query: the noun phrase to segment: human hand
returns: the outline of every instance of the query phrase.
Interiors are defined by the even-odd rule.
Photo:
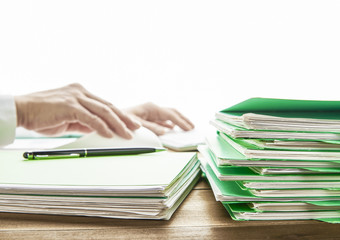
[[[143,126],[149,129],[155,133],[155,134],[160,135],[164,134],[168,129],[172,129],[176,125],[186,131],[194,129],[194,124],[190,120],[184,116],[178,111],[176,109],[160,107],[152,103],[146,103],[141,105],[139,105],[126,110],[129,113],[139,120]]]
[[[96,131],[101,135],[105,137],[113,137],[114,133],[120,136],[129,139],[133,137],[131,131],[140,127],[140,123],[135,120],[110,103],[92,94],[79,84],[75,83],[61,88],[39,92],[21,96],[16,96],[15,100],[17,112],[17,126],[21,126],[27,129],[36,131],[43,134],[52,135],[60,134],[67,131],[77,131],[85,133]]]

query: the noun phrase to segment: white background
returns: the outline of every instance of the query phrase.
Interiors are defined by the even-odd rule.
[[[199,126],[206,124],[216,111],[251,97],[265,97],[307,99],[340,99],[340,1],[303,1],[299,0],[269,1],[184,1],[147,1],[143,0],[101,1],[68,0],[48,1],[8,1],[0,0],[0,92],[17,95],[61,86],[77,81],[94,93],[113,102],[117,107],[125,107],[151,100],[159,105],[176,107],[188,116]]]

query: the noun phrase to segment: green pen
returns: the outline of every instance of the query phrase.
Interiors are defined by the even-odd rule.
[[[50,150],[36,151],[28,152],[24,152],[23,157],[29,160],[41,160],[45,159],[68,158],[92,157],[100,156],[126,155],[132,155],[137,154],[157,152],[166,150],[161,148],[160,149],[154,148],[89,148],[87,149],[66,149]]]

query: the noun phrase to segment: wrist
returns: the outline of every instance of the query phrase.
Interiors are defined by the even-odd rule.
[[[24,125],[24,112],[23,108],[24,110],[23,104],[24,106],[24,101],[23,101],[21,96],[16,96],[14,97],[16,110],[17,127],[25,126]]]

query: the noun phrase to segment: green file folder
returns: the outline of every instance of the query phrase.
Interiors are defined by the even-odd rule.
[[[340,181],[340,174],[336,173],[327,173],[320,171],[320,174],[313,174],[305,175],[297,174],[275,175],[262,175],[253,171],[247,167],[225,166],[217,166],[212,156],[206,148],[204,152],[201,148],[200,151],[202,155],[199,159],[200,159],[202,165],[209,165],[209,166],[217,177],[222,181],[231,181],[246,180],[269,181]],[[317,168],[314,169],[317,170]]]
[[[255,209],[250,207],[252,204],[238,203],[233,203],[229,204],[225,202],[223,204],[226,209],[229,213],[232,219],[240,221],[249,220],[309,220],[311,219],[318,220],[330,223],[338,223],[340,220],[340,208],[334,208],[337,210],[330,210],[298,211],[259,211]]]
[[[320,161],[314,160],[307,161],[298,160],[300,161],[285,159],[249,159],[239,152],[219,135],[211,135],[206,138],[206,142],[210,152],[211,156],[215,162],[219,166],[228,165],[241,166],[252,167],[256,166],[261,167],[283,167],[314,168],[323,169],[321,168],[335,169],[340,168],[340,161]],[[206,151],[207,146],[200,146],[198,149],[203,152]]]
[[[220,181],[215,174],[208,164],[203,164],[202,167],[211,186],[217,201],[238,202],[257,202],[262,201],[266,202],[279,201],[286,201],[290,202],[295,201],[334,201],[332,200],[340,201],[340,196],[325,196],[303,197],[299,196],[295,197],[291,196],[287,197],[279,196],[281,197],[262,197],[256,196],[248,190],[241,188],[236,181]]]
[[[220,112],[237,116],[240,116],[246,113],[254,113],[267,115],[286,118],[300,118],[323,119],[340,120],[340,101],[331,101],[309,100],[278,99],[268,98],[251,98],[233,106],[225,109]]]
[[[323,101],[301,100],[278,99],[258,98],[252,98],[216,113],[216,120],[211,122],[217,129],[235,138],[279,139],[298,140],[321,140],[340,141],[340,101]]]

